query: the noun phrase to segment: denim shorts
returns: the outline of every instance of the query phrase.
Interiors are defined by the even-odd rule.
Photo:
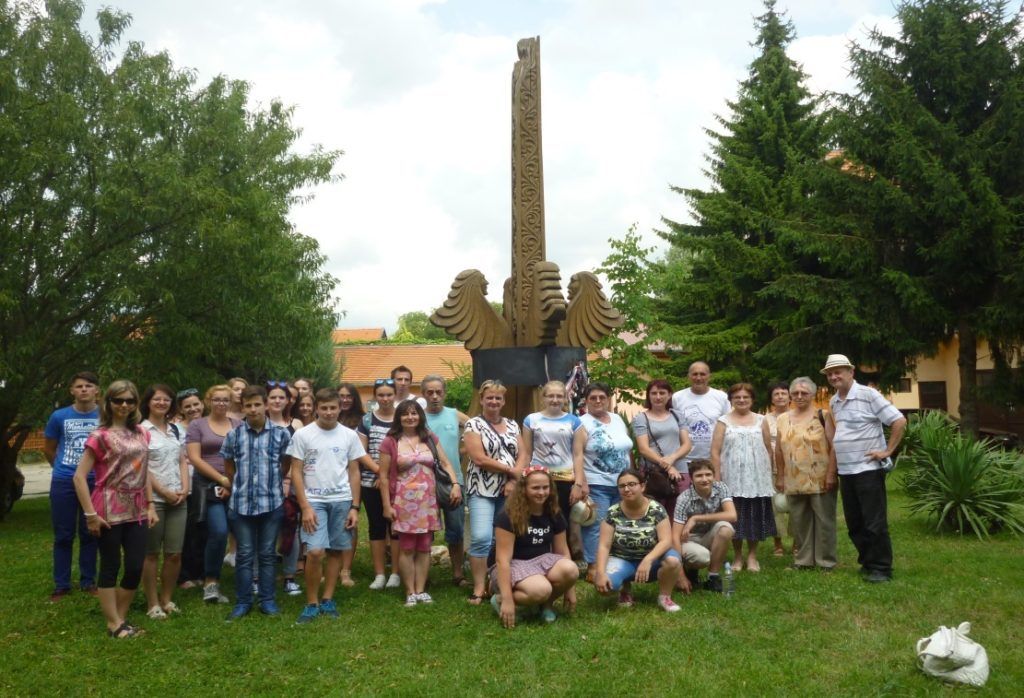
[[[348,515],[352,504],[351,500],[327,502],[309,502],[316,515],[317,519],[317,529],[312,533],[308,533],[300,527],[301,531],[301,540],[312,550],[325,550],[339,551],[352,549],[352,531],[345,528]]]
[[[633,581],[638,567],[642,560],[633,561],[611,556],[610,555],[605,572],[614,590],[618,590],[623,583]],[[680,560],[680,555],[675,549],[670,549],[658,560],[653,563],[650,570],[648,582],[655,582],[662,563],[669,558]]]

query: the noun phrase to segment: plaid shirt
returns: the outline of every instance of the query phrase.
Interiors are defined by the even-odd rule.
[[[235,474],[228,506],[239,515],[252,516],[268,513],[283,505],[282,464],[288,460],[286,452],[291,436],[287,429],[273,424],[268,419],[260,431],[256,431],[245,421],[226,435],[220,453],[225,460],[233,460],[235,467]]]
[[[699,495],[693,485],[678,496],[674,512],[674,522],[684,525],[691,516],[719,513],[722,509],[724,502],[733,500],[725,483],[716,481],[712,483],[712,490],[707,500]],[[710,522],[702,522],[694,525],[692,533],[696,535],[703,535],[714,525]]]

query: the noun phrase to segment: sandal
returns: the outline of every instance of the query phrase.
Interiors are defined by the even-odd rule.
[[[467,602],[471,605],[477,606],[481,605],[486,596],[482,595],[472,594],[468,596]]]
[[[108,630],[108,636],[117,639],[126,639],[136,637],[138,633],[136,628],[130,625],[126,622],[123,622],[119,627],[113,630]]]
[[[159,605],[155,605],[147,611],[147,615],[150,619],[157,620],[163,620],[167,619],[167,615],[163,609]]]
[[[453,586],[460,588],[468,587],[469,583],[465,576],[460,576],[456,577],[453,577],[452,582]]]
[[[164,611],[168,616],[172,614],[177,614],[181,612],[181,610],[174,601],[170,601],[162,607]]]

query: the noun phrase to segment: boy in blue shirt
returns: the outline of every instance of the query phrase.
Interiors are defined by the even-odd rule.
[[[75,403],[52,412],[44,431],[44,454],[53,469],[49,494],[54,535],[53,558],[54,590],[49,598],[52,603],[58,601],[71,592],[71,569],[76,529],[79,537],[79,582],[81,590],[96,595],[97,538],[91,535],[86,526],[84,514],[75,491],[72,479],[84,451],[86,440],[99,423],[99,411],[97,404],[99,381],[95,373],[85,371],[73,375],[70,384],[70,391]],[[94,484],[94,476],[91,472],[88,481],[90,492]]]

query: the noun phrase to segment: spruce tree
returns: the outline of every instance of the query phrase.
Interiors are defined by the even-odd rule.
[[[734,101],[728,102],[730,116],[716,116],[719,128],[706,130],[712,141],[706,173],[712,185],[708,191],[672,187],[689,201],[693,224],[663,219],[669,229],[662,234],[673,246],[666,258],[657,301],[665,338],[686,352],[685,363],[697,358],[711,361],[719,382],[742,378],[763,383],[773,376],[787,376],[807,359],[802,352],[788,358],[760,351],[777,339],[779,324],[794,311],[791,303],[764,293],[782,274],[792,271],[792,264],[779,247],[779,237],[786,220],[798,210],[808,193],[804,164],[824,156],[822,118],[816,113],[817,103],[805,86],[805,74],[785,51],[796,35],[792,25],[776,10],[774,0],[767,1],[764,14],[756,18],[758,52]]]
[[[913,365],[916,355],[934,352],[940,342],[956,334],[959,340],[960,410],[964,430],[977,431],[977,340],[988,339],[998,360],[1014,356],[1024,331],[1019,299],[1024,288],[1022,198],[1024,191],[1024,124],[1019,15],[1008,15],[1005,2],[970,0],[905,1],[898,8],[898,36],[872,32],[869,47],[854,46],[850,54],[858,93],[842,99],[832,121],[841,151],[822,166],[813,167],[814,195],[807,200],[812,214],[793,247],[819,256],[819,268],[811,284],[839,289],[834,298],[843,318],[855,319],[857,326],[826,322],[825,327],[838,334],[849,333],[875,348],[859,359],[875,361],[890,377]],[[797,283],[782,282],[773,292],[794,297]],[[814,313],[805,307],[802,322]]]

